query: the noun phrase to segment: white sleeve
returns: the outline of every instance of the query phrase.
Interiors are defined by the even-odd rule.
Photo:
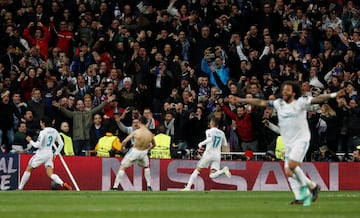
[[[301,97],[297,99],[297,103],[302,109],[309,110],[311,105],[311,101],[313,97],[309,96],[304,96],[306,97]]]
[[[59,133],[57,131],[56,136],[57,134],[56,139],[57,143],[58,141],[58,146],[54,154],[57,155],[59,155],[64,146],[64,143]],[[55,143],[52,144],[55,145]]]
[[[226,138],[225,134],[223,134],[223,135],[222,139],[223,137],[222,146],[229,146],[229,145]]]
[[[40,131],[39,135],[36,142],[35,142],[31,140],[29,144],[33,147],[38,148],[40,147],[44,137],[44,136],[43,132],[45,131]]]
[[[207,137],[207,138],[198,144],[199,149],[201,146],[202,148],[202,146],[207,144],[211,142],[212,140],[212,138],[211,137]]]
[[[270,122],[269,122],[267,127],[274,132],[280,134],[280,128],[276,125]]]

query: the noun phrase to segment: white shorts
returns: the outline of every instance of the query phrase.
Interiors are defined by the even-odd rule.
[[[149,159],[147,155],[148,154],[148,150],[139,150],[135,148],[131,148],[127,153],[123,159],[120,165],[126,168],[129,167],[136,162],[137,162],[138,165],[142,167],[148,167],[149,165]]]
[[[29,161],[29,165],[33,168],[36,168],[41,165],[44,164],[45,167],[49,167],[54,168],[53,158],[53,154],[51,153],[45,153],[47,154],[41,153],[43,154],[37,154],[33,155]]]
[[[303,162],[305,156],[309,147],[309,142],[307,141],[296,141],[290,146],[285,146],[285,167],[288,167],[288,161],[290,160],[295,161],[300,163]]]
[[[220,164],[221,156],[219,155],[217,155],[205,153],[204,154],[199,161],[197,165],[197,167],[202,168],[208,168],[210,165],[210,169],[220,170]]]

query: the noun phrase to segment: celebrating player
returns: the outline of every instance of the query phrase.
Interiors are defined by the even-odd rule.
[[[22,190],[29,179],[32,171],[43,163],[46,168],[46,172],[48,176],[56,183],[63,188],[68,190],[72,190],[72,187],[66,183],[65,184],[58,175],[53,173],[54,164],[53,161],[55,158],[61,151],[64,145],[64,144],[57,130],[51,127],[52,121],[49,117],[45,117],[40,120],[40,125],[42,129],[39,134],[37,141],[35,143],[28,135],[26,138],[30,145],[38,149],[35,155],[30,159],[25,171],[21,179],[20,185],[17,189]],[[55,142],[58,142],[59,146],[56,149],[55,153],[53,154],[52,148],[55,147]]]
[[[145,167],[144,171],[145,179],[147,183],[147,190],[152,192],[151,183],[151,177],[149,165],[149,159],[147,155],[149,150],[156,145],[154,139],[154,135],[147,129],[146,125],[147,121],[146,117],[141,117],[140,120],[139,128],[134,131],[125,138],[122,143],[124,145],[133,138],[135,139],[133,147],[129,150],[122,161],[113,186],[111,190],[117,190],[122,178],[124,177],[126,168],[130,167],[133,163],[137,161],[139,166]]]
[[[342,96],[346,93],[342,89],[336,93],[327,94],[323,94],[316,97],[301,97],[301,90],[299,84],[294,81],[285,81],[281,86],[282,97],[273,101],[269,101],[253,98],[241,98],[235,97],[233,103],[243,103],[266,107],[268,106],[276,109],[278,117],[281,137],[282,135],[285,148],[285,171],[296,200],[303,202],[303,206],[310,206],[311,202],[316,200],[320,190],[319,186],[308,178],[302,170],[300,165],[304,158],[309,146],[310,136],[310,132],[307,120],[307,109],[313,104],[321,103],[331,98],[335,98],[338,96]]]
[[[228,144],[224,132],[218,129],[218,125],[219,121],[213,117],[210,121],[209,125],[210,129],[206,130],[206,139],[198,144],[199,149],[203,149],[203,145],[206,145],[205,151],[203,155],[199,161],[196,169],[192,173],[186,186],[182,191],[190,191],[192,185],[196,180],[197,177],[201,170],[209,167],[210,166],[211,168],[209,177],[212,179],[216,178],[223,174],[230,178],[231,174],[228,167],[226,165],[223,169],[219,170],[220,166],[221,154],[221,146],[228,146]]]

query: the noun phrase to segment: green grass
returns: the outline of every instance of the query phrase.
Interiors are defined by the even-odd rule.
[[[217,191],[203,192],[112,192],[89,191],[73,192],[65,191],[5,191],[0,193],[0,218],[17,217],[35,218],[48,217],[50,218],[63,217],[113,217],[160,218],[158,217],[174,218],[183,217],[188,218],[192,217],[196,218],[203,217],[210,218],[257,217],[261,218],[266,217],[290,218],[301,217],[313,218],[322,217],[326,218],[345,217],[356,217],[359,215],[360,199],[360,192],[321,192],[318,200],[309,207],[304,207],[300,205],[292,206],[288,204],[292,199],[292,194],[289,192],[234,192],[230,191],[224,192]]]

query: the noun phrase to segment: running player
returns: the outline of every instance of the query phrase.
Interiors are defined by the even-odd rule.
[[[336,93],[327,94],[323,94],[316,97],[301,97],[301,90],[299,84],[294,81],[285,81],[282,85],[281,89],[282,97],[273,101],[269,101],[253,98],[254,99],[234,97],[234,103],[245,103],[265,107],[269,106],[275,108],[277,112],[279,123],[280,132],[285,146],[285,160],[284,169],[296,200],[302,202],[304,206],[310,206],[311,202],[316,200],[320,190],[319,186],[307,177],[300,166],[308,149],[310,140],[310,132],[307,120],[307,111],[312,104],[317,104],[338,96],[342,96],[346,93],[342,89]]]
[[[223,174],[224,174],[229,178],[232,176],[227,166],[220,170],[221,150],[221,146],[228,146],[228,144],[224,132],[217,128],[219,123],[217,119],[213,117],[210,121],[209,125],[210,129],[206,130],[206,139],[198,144],[199,149],[202,150],[204,145],[206,145],[205,151],[203,155],[199,161],[196,168],[191,175],[188,182],[183,191],[190,191],[192,186],[196,180],[202,169],[207,169],[210,165],[210,172],[209,176],[212,180],[216,178]]]
[[[35,155],[30,159],[27,167],[21,179],[20,185],[17,189],[22,190],[29,179],[32,171],[40,165],[44,164],[46,171],[47,176],[53,181],[63,188],[68,190],[72,190],[72,187],[63,181],[58,175],[53,173],[54,164],[53,161],[55,158],[61,151],[64,145],[64,144],[59,134],[55,128],[49,127],[52,125],[52,121],[49,117],[45,117],[40,120],[41,130],[38,137],[37,141],[35,143],[28,135],[26,138],[30,145],[38,149]],[[52,149],[54,146],[56,150],[54,155]],[[56,149],[55,143],[56,141],[59,145]]]
[[[147,155],[150,149],[156,145],[154,139],[154,135],[147,129],[146,125],[147,121],[146,117],[140,117],[139,128],[131,133],[123,140],[122,144],[125,145],[130,140],[134,137],[134,143],[133,147],[129,150],[122,161],[113,186],[111,190],[117,190],[120,183],[125,174],[125,170],[136,162],[137,162],[139,166],[144,167],[144,173],[145,179],[147,183],[147,190],[152,192],[151,183],[151,177],[149,163],[149,159]]]

